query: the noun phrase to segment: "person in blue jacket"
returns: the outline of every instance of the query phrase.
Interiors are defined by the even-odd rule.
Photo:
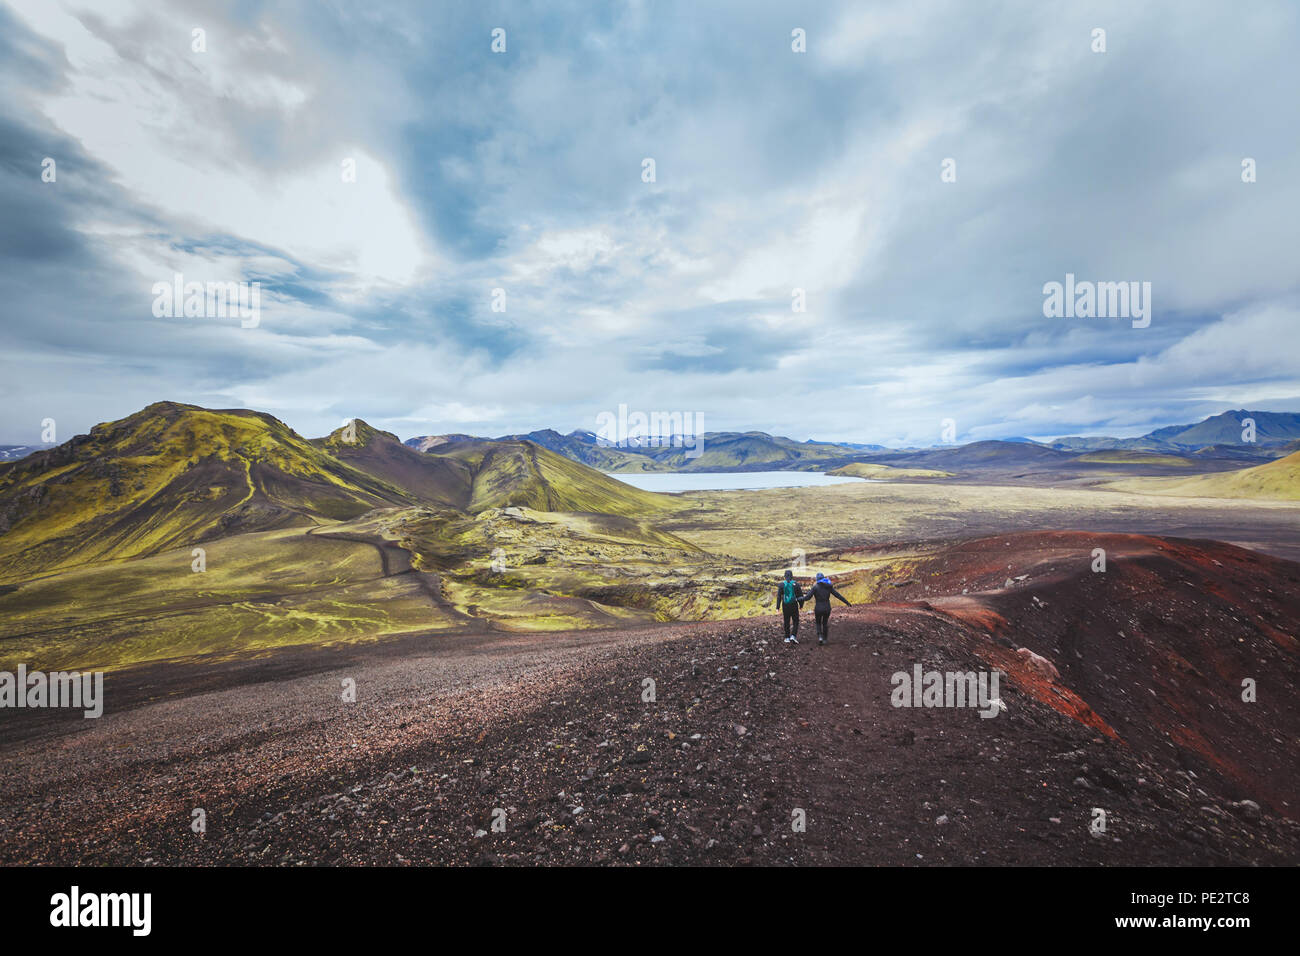
[[[816,580],[805,600],[809,598],[814,600],[814,615],[819,644],[825,645],[828,640],[829,619],[831,608],[830,597],[834,596],[847,606],[852,606],[833,586],[829,578],[819,571],[816,575]]]

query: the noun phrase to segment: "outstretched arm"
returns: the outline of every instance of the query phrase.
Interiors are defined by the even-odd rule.
[[[843,603],[847,606],[853,606],[833,587],[831,587],[831,594],[837,598]]]

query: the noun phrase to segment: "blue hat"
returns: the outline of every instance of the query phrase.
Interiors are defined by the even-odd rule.
[[[830,581],[822,572],[817,572],[816,577],[818,581]]]

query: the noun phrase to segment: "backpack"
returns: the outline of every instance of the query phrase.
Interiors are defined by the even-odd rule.
[[[792,580],[783,581],[782,590],[783,603],[788,604],[794,603],[796,599],[795,594],[795,582]]]

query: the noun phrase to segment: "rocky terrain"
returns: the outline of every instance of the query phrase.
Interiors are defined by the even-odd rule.
[[[971,542],[934,554],[915,581],[897,581],[899,600],[834,611],[829,646],[815,645],[808,614],[799,647],[783,645],[776,618],[542,635],[415,636],[375,645],[282,650],[269,657],[144,667],[109,675],[107,715],[97,721],[10,710],[0,751],[0,863],[182,864],[703,864],[1159,864],[1296,864],[1299,860],[1295,621],[1300,610],[1300,566],[1223,545],[1125,536],[1100,539],[1111,558],[1103,576],[1087,565],[1098,536],[1023,534]],[[895,708],[891,676],[919,665],[926,671],[1002,670],[1002,712],[987,720],[971,707]],[[1258,703],[1239,699],[1243,667],[1259,677]],[[355,703],[341,700],[347,681],[355,682]],[[1178,586],[1152,590],[1155,574]]]

